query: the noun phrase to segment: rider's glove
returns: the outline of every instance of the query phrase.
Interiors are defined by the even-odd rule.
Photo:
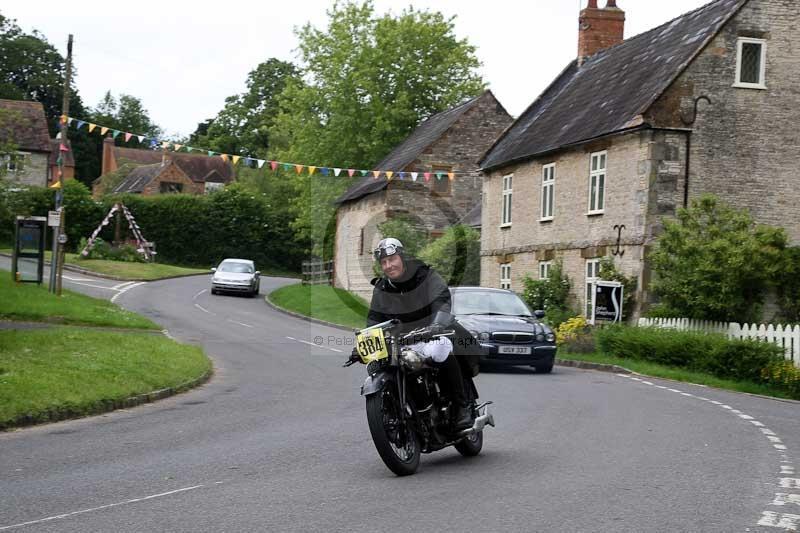
[[[354,362],[362,362],[360,355],[358,352],[357,348],[354,347],[352,351],[350,356],[349,361]]]

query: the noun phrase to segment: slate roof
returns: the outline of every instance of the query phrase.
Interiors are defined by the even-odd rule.
[[[179,153],[170,153],[169,158],[174,161],[181,170],[193,181],[197,183],[202,183],[208,175],[213,175],[213,170],[221,177],[221,181],[227,183],[233,179],[234,173],[231,163],[227,162],[216,156],[211,157],[203,154]],[[147,150],[119,147],[114,147],[116,160],[120,165],[120,160],[124,159],[141,165],[160,164],[162,160],[163,151]]]
[[[459,219],[458,224],[462,224],[470,227],[479,229],[481,226],[482,202],[478,201],[474,207],[460,220]]]
[[[50,139],[44,109],[40,102],[0,99],[0,109],[10,111],[17,115],[0,125],[0,142],[11,140],[19,150],[35,152],[50,152]]]
[[[164,168],[160,163],[155,164],[143,165],[135,168],[130,172],[126,178],[113,189],[112,193],[141,193],[147,184],[151,182]]]
[[[381,162],[374,166],[374,170],[385,170],[402,171],[419,157],[425,149],[436,141],[462,116],[479,100],[485,95],[492,91],[487,90],[482,94],[448,110],[433,115],[418,125],[412,133],[392,150]],[[351,186],[335,203],[339,204],[357,199],[385,188],[388,184],[388,180],[382,175],[376,179],[370,174]]]
[[[574,60],[512,125],[485,155],[480,164],[484,170],[499,167],[612,133],[618,132],[644,125],[642,116],[656,100],[672,83],[722,27],[748,0],[716,0],[660,26],[593,55],[580,66]]]

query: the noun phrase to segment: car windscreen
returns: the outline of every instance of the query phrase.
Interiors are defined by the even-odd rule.
[[[453,296],[453,313],[457,315],[474,314],[497,314],[518,316],[520,315],[531,316],[530,311],[524,303],[516,294],[491,291],[454,291]]]
[[[222,272],[237,273],[250,273],[254,272],[253,267],[244,263],[223,263],[219,265],[218,271]]]

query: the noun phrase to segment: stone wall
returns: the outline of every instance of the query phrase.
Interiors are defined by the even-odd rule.
[[[6,171],[4,179],[8,181],[24,185],[45,187],[48,183],[49,157],[47,153],[37,153],[25,152],[24,162],[21,168],[14,171]],[[0,161],[4,165],[6,161]]]
[[[681,112],[688,121],[693,117],[695,97],[706,96],[711,103],[700,102],[696,122],[690,126],[693,130],[690,165],[689,198],[694,198],[703,193],[713,193],[737,207],[749,209],[758,222],[785,227],[793,245],[800,245],[800,167],[797,162],[800,151],[800,56],[800,34],[796,31],[800,17],[800,4],[795,0],[750,0],[727,24],[654,106],[650,119],[663,126],[686,127],[680,119]],[[766,39],[766,90],[734,87],[737,58],[737,40],[740,36]]]
[[[161,194],[160,189],[162,182],[179,183],[183,185],[182,193],[187,194],[203,194],[203,184],[196,184],[190,180],[182,170],[174,164],[168,164],[153,180],[144,187],[142,194],[146,196]]]

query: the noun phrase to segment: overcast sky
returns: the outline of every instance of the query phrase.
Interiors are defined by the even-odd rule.
[[[244,91],[247,73],[268,57],[297,62],[295,28],[308,22],[324,28],[332,0],[250,1],[229,0],[225,2],[142,0],[136,2],[84,0],[74,2],[5,0],[0,12],[13,19],[26,31],[37,29],[65,55],[68,33],[74,34],[74,59],[77,70],[76,84],[85,104],[94,107],[108,89],[114,94],[126,93],[140,98],[154,121],[170,136],[189,135],[202,120],[213,117],[223,107],[225,97]],[[476,46],[484,79],[510,113],[517,117],[577,53],[578,12],[588,0],[375,0],[376,13],[400,12],[409,4],[418,9],[436,10],[455,18],[455,33]],[[705,4],[708,0],[618,0],[618,6],[626,12],[625,38],[644,32]]]

